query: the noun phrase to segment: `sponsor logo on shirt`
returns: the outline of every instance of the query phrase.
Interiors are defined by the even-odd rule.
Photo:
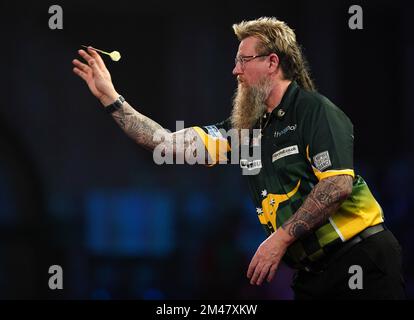
[[[205,126],[205,127],[207,130],[209,135],[217,138],[223,138],[223,135],[222,135],[217,127],[213,125],[209,126]]]
[[[257,169],[262,168],[262,164],[261,160],[257,160],[249,161],[245,159],[241,159],[240,162],[240,167],[244,169],[250,170],[254,170]]]
[[[289,132],[290,131],[295,131],[297,127],[297,124],[293,124],[295,125],[288,126],[282,130],[280,131],[275,131],[274,133],[274,137],[277,138]]]
[[[276,162],[275,161],[287,156],[300,153],[299,152],[297,144],[293,146],[290,146],[277,151],[272,155],[272,162]]]
[[[313,157],[314,166],[320,171],[322,171],[331,166],[331,162],[328,150],[323,152],[319,153]]]

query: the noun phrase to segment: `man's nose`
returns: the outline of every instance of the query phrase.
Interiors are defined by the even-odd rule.
[[[232,72],[232,74],[236,76],[242,74],[242,70],[241,66],[239,62],[237,62]]]

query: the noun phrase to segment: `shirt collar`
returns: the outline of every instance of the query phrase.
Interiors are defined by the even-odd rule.
[[[299,88],[298,84],[294,79],[289,85],[286,90],[278,106],[277,106],[272,110],[271,114],[276,116],[281,114],[282,113],[284,114],[287,110],[291,104],[292,100],[293,100],[295,95]]]
[[[289,85],[286,90],[278,106],[277,106],[273,109],[271,113],[269,113],[265,112],[262,117],[262,122],[264,120],[263,119],[267,119],[267,123],[271,122],[274,120],[272,119],[268,119],[269,118],[267,117],[276,118],[283,118],[283,117],[294,98],[295,95],[299,88],[298,84],[294,79]],[[256,124],[256,128],[260,122],[260,118]]]

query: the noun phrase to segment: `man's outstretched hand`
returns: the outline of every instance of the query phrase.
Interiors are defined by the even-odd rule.
[[[88,63],[86,64],[75,58],[72,62],[74,66],[73,71],[86,82],[90,90],[95,97],[99,99],[104,106],[108,105],[114,102],[119,96],[112,83],[111,76],[100,55],[96,51],[89,47],[87,52],[84,50],[78,50],[79,55]]]

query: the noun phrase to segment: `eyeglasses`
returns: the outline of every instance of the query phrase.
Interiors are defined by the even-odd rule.
[[[239,56],[235,58],[235,64],[236,66],[239,61],[240,63],[242,68],[244,68],[246,63],[260,57],[265,57],[271,55],[269,54],[262,54],[264,55],[259,55],[243,56]]]

